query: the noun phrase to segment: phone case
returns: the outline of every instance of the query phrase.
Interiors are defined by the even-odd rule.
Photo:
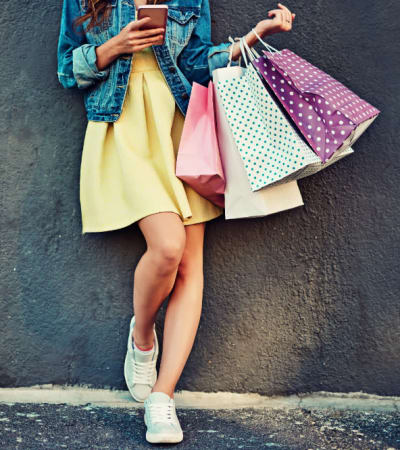
[[[142,30],[162,27],[166,30],[167,23],[168,9],[168,5],[146,5],[138,7],[138,12],[137,16],[139,20],[145,17],[150,17],[152,20],[147,24],[141,27]],[[164,36],[163,45],[165,41],[165,30],[164,32]]]

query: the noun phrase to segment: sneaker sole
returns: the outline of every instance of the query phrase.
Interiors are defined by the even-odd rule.
[[[183,433],[174,435],[170,434],[154,434],[148,431],[146,431],[146,440],[150,443],[178,443],[182,441],[183,439]],[[144,421],[147,428],[147,424],[146,417],[144,414]]]

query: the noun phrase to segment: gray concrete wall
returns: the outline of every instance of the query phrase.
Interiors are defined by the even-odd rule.
[[[208,225],[205,252],[205,290],[203,314],[195,345],[177,389],[250,392],[276,394],[323,390],[334,391],[363,391],[381,394],[400,394],[399,301],[399,144],[400,64],[398,51],[400,3],[394,0],[372,1],[288,0],[287,4],[297,13],[295,30],[289,35],[275,37],[270,41],[278,46],[288,46],[340,80],[384,112],[355,146],[356,154],[320,174],[299,182],[305,200],[305,207],[263,219],[231,221],[217,220]],[[118,231],[81,235],[79,184],[81,149],[86,123],[81,92],[64,90],[56,78],[56,50],[62,1],[7,0],[0,15],[1,61],[0,143],[1,147],[1,226],[0,385],[5,386],[27,386],[38,383],[79,384],[125,388],[122,371],[129,318],[134,267],[146,246],[136,225]],[[228,34],[242,35],[275,4],[259,0],[248,2],[222,0],[212,2],[214,41],[226,40]],[[161,334],[163,310],[156,325]]]

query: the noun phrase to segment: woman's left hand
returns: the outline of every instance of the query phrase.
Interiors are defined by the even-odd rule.
[[[291,31],[293,22],[295,15],[288,8],[279,3],[278,4],[278,9],[272,10],[268,12],[269,19],[261,20],[255,27],[256,33],[263,37],[266,35],[272,34],[284,31]],[[258,42],[256,35],[251,30],[245,37],[247,43],[250,47],[254,45]],[[236,60],[240,55],[241,51],[238,43],[233,44],[232,60]]]
[[[261,20],[256,26],[256,32],[262,36],[273,34],[275,33],[290,31],[292,28],[293,21],[295,16],[289,9],[282,4],[278,3],[278,9],[275,9],[268,12],[269,19]]]

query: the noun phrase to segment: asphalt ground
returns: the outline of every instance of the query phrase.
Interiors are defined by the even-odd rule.
[[[120,449],[174,448],[187,449],[306,449],[400,449],[400,412],[381,412],[340,410],[282,409],[240,409],[228,410],[176,409],[184,432],[184,441],[178,444],[153,445],[145,442],[145,428],[142,408],[113,408],[93,406],[74,406],[63,404],[27,404],[23,403],[9,404],[0,404],[0,449],[7,449]]]

